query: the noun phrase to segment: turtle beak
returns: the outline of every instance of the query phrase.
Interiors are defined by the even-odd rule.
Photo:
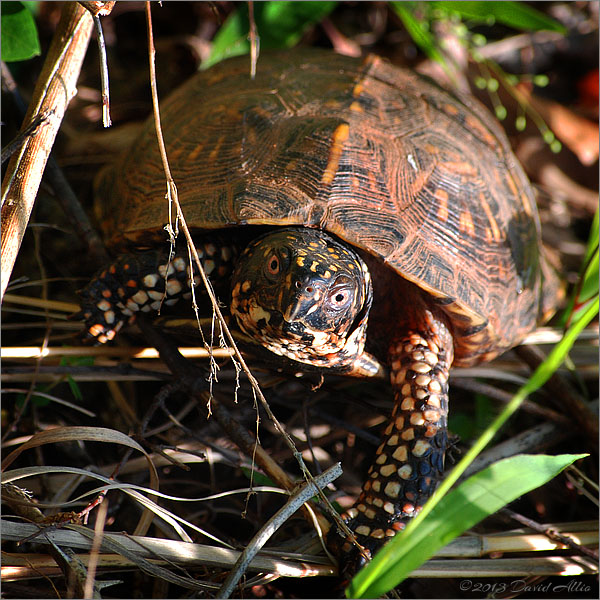
[[[282,305],[288,307],[283,313],[283,317],[286,322],[291,324],[298,320],[298,314],[302,315],[302,321],[319,308],[320,303],[327,289],[327,284],[312,275],[296,279],[289,287],[290,292],[287,298],[285,298]]]

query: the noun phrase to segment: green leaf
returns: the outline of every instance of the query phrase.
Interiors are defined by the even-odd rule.
[[[92,366],[94,363],[94,358],[89,356],[83,356],[79,357],[61,357],[59,364],[62,366]],[[83,394],[78,384],[71,376],[67,376],[67,382],[72,393],[75,399],[81,402],[83,401]]]
[[[258,486],[258,485],[267,486],[277,487],[276,483],[266,475],[254,469],[250,469],[246,467],[242,467],[242,473],[246,476],[248,480],[253,482],[253,485]]]
[[[328,15],[336,6],[338,2],[330,1],[321,2],[311,1],[306,2],[288,1],[254,2],[254,17],[259,38],[260,48],[286,48],[293,47],[300,39],[305,31]],[[250,49],[248,8],[245,4],[230,15],[213,40],[213,45],[210,57],[202,65],[203,70],[226,58],[248,53]]]
[[[41,51],[35,22],[31,13],[22,2],[15,1],[13,2],[3,2],[1,6],[1,59],[6,62],[15,62],[29,59],[35,56],[40,55]]]
[[[516,29],[528,31],[549,30],[565,34],[566,30],[560,23],[522,2],[508,1],[484,1],[435,1],[430,4],[436,8],[459,14],[462,18],[466,18],[488,23],[491,17],[498,22]]]
[[[486,517],[522,495],[548,482],[570,464],[589,455],[585,454],[567,455],[558,456],[532,455],[519,455],[501,460],[470,477],[440,501],[409,539],[400,533],[376,555],[374,559],[353,581],[347,595],[354,598],[376,598],[394,588],[416,568],[456,537]]]

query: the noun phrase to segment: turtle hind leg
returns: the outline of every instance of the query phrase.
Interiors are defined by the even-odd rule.
[[[96,274],[89,284],[79,292],[81,310],[70,318],[85,320],[85,329],[81,336],[83,342],[89,344],[103,344],[113,339],[121,327],[127,322],[132,322],[138,312],[155,312],[160,310],[163,305],[170,306],[190,294],[190,275],[187,250],[181,250],[169,259],[169,251],[162,249],[119,256],[111,265]],[[218,246],[212,241],[197,244],[197,249],[205,271],[212,280],[224,279],[230,275],[235,251],[229,246]],[[194,285],[200,284],[200,279],[195,268]]]
[[[390,374],[395,400],[391,416],[375,458],[356,504],[342,516],[355,534],[358,542],[370,557],[389,539],[404,528],[409,519],[415,516],[434,491],[442,477],[447,444],[448,372],[453,359],[453,339],[444,322],[427,311],[424,322],[427,326],[412,330],[392,340],[389,349]],[[344,572],[349,575],[357,571],[367,560],[348,539],[340,547],[339,536],[333,529],[330,535],[339,538],[333,545],[338,547]]]

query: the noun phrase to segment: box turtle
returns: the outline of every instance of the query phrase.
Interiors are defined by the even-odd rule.
[[[362,61],[321,50],[262,54],[255,79],[250,79],[248,57],[234,58],[192,78],[160,105],[168,157],[188,224],[194,230],[204,267],[212,280],[230,280],[230,309],[240,328],[270,350],[308,367],[368,378],[388,366],[395,404],[359,497],[344,517],[369,555],[404,526],[430,496],[442,475],[447,441],[448,369],[489,360],[515,345],[551,311],[556,298],[557,282],[543,260],[534,194],[500,127],[474,99],[446,91],[430,80],[371,55]],[[121,255],[82,291],[82,313],[89,339],[103,343],[139,311],[150,311],[189,293],[190,273],[185,246],[168,262],[163,226],[167,221],[166,187],[153,123],[150,119],[129,152],[101,175],[97,188],[99,219],[113,249],[120,251],[144,247],[145,251]],[[361,564],[355,549],[332,530],[330,540],[351,564]]]

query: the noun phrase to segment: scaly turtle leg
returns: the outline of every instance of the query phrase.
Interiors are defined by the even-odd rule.
[[[443,475],[445,454],[447,446],[448,372],[453,359],[453,342],[451,333],[441,319],[436,319],[431,312],[425,311],[425,326],[393,339],[389,348],[389,360],[395,401],[390,420],[376,453],[376,458],[369,470],[369,476],[355,505],[342,516],[355,533],[358,541],[370,555],[405,526],[408,520],[416,515],[436,488]],[[359,569],[365,561],[351,541],[345,541],[341,549],[341,556],[347,573],[352,573]]]
[[[190,274],[187,249],[179,250],[169,261],[168,250],[153,250],[132,254],[121,255],[108,267],[97,273],[87,286],[79,292],[80,296],[81,311],[70,318],[76,319],[81,318],[85,321],[84,343],[102,344],[112,340],[124,323],[134,321],[137,311],[146,312],[158,311],[163,304],[169,306],[190,295]],[[196,245],[205,271],[212,281],[225,280],[229,277],[235,252],[232,247],[208,241]],[[198,285],[201,280],[195,269],[194,284]]]

